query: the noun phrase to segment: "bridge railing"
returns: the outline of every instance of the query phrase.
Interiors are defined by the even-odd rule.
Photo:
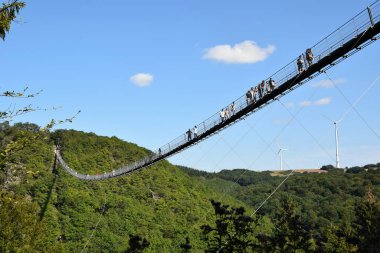
[[[318,56],[316,60],[319,60],[328,55],[335,50],[354,37],[358,36],[371,26],[371,21],[368,10],[369,9],[365,9],[329,35],[312,47],[313,50],[317,56]]]
[[[380,21],[380,2],[379,0],[361,12],[310,48],[314,55],[313,64],[327,56],[352,39],[358,36],[362,36],[364,32],[376,23]],[[118,175],[126,173],[138,168],[140,168],[157,160],[174,150],[184,145],[189,141],[186,133],[187,128],[184,133],[158,149],[150,155],[139,161],[137,161],[112,172],[94,176],[80,175],[86,179],[98,179],[102,177],[111,177],[112,173]],[[220,113],[221,109],[227,109],[232,117],[230,108],[232,102],[235,102],[235,114],[244,109],[253,102],[247,103],[245,92],[243,95],[236,99],[226,106],[222,108],[217,112],[207,119],[196,125],[198,130],[198,136],[201,136],[214,127],[223,123]],[[270,77],[273,79],[278,87],[292,79],[296,80],[296,78],[299,73],[297,62],[298,57],[301,56],[304,62],[303,66],[305,70],[309,67],[305,55],[306,48],[302,53],[282,68],[273,74],[268,78],[264,80],[266,84]],[[61,159],[67,170],[71,174],[77,173],[69,168]],[[263,80],[257,80],[252,86],[256,86]],[[360,46],[355,44],[353,47]]]
[[[378,0],[376,2],[361,12],[344,24],[313,46],[311,48],[314,55],[314,62],[316,62],[323,58],[356,36],[362,33],[372,25],[372,22],[377,23],[380,19],[380,4]],[[298,75],[297,57],[282,68],[270,76],[276,83],[279,86]],[[152,157],[163,155],[183,145],[187,142],[187,136],[185,133],[161,147],[160,146],[161,153],[158,149]],[[215,126],[222,123],[219,111],[206,120],[196,125],[198,130],[198,136],[200,136]],[[236,110],[235,113],[246,108],[247,104],[245,94],[235,100],[234,101]],[[303,60],[305,69],[309,67],[304,53],[299,53]],[[257,79],[257,83],[252,86],[256,86],[262,81]],[[227,108],[229,108],[230,104],[220,110]],[[373,16],[371,21],[370,12]],[[264,80],[267,82],[269,78]]]

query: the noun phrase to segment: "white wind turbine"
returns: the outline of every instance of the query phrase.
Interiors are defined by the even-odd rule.
[[[339,146],[338,129],[338,125],[343,119],[343,117],[340,119],[336,121],[334,121],[325,115],[321,115],[323,116],[328,119],[328,120],[334,124],[335,132],[335,136],[336,152],[336,168],[340,168],[340,164],[339,151]]]
[[[283,158],[282,153],[283,151],[287,151],[289,149],[281,148],[279,144],[277,144],[279,149],[278,153],[280,157],[280,169],[282,172],[283,168]]]

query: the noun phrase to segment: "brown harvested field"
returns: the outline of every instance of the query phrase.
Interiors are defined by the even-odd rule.
[[[327,171],[326,170],[314,169],[299,169],[297,170],[296,170],[292,173],[327,173]],[[288,175],[290,171],[289,170],[285,171],[275,170],[277,171],[272,171],[270,175],[273,176],[284,176]]]

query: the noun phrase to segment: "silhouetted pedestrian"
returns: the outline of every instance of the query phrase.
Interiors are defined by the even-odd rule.
[[[246,93],[246,99],[247,105],[251,102],[251,98],[252,99],[250,90],[249,89]]]
[[[231,105],[230,104],[230,108],[232,115],[234,115],[236,110],[235,102],[233,101]]]
[[[261,85],[261,90],[263,97],[265,95],[266,91],[265,84],[265,80],[262,80]]]
[[[187,140],[190,141],[192,138],[192,132],[190,129],[186,132],[187,136]]]
[[[258,84],[257,87],[258,94],[258,98],[259,100],[262,96],[261,84]]]

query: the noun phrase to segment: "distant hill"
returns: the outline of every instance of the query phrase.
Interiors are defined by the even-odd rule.
[[[57,139],[61,143],[63,157],[70,167],[83,173],[101,173],[142,158],[151,151],[113,137],[109,138],[72,130],[59,130],[55,132],[40,134],[38,126],[31,124],[17,124],[13,127],[4,122],[0,127],[0,148],[3,153],[7,150],[7,156],[1,157],[0,189],[5,202],[20,210],[20,219],[28,224],[20,228],[18,219],[10,219],[12,212],[6,213],[6,209],[0,208],[0,231],[14,231],[1,236],[21,252],[25,252],[24,245],[38,247],[40,251],[55,252],[80,252],[86,246],[88,252],[122,252],[127,250],[129,235],[137,234],[147,239],[151,245],[146,252],[175,252],[179,250],[179,244],[185,242],[185,237],[189,237],[195,251],[205,246],[200,237],[200,226],[208,222],[213,216],[213,210],[210,202],[211,198],[238,206],[243,204],[210,188],[169,163],[164,161],[141,171],[106,181],[81,181],[71,176],[59,167],[53,168],[54,162],[53,144]],[[31,237],[15,238],[16,230],[23,230]],[[41,229],[36,236],[32,230],[34,223],[38,223]],[[23,208],[12,205],[16,200],[25,204]],[[11,147],[15,143],[21,143],[21,147]],[[13,198],[12,202],[5,201]],[[21,213],[28,214],[27,218]]]
[[[260,210],[261,214],[268,214],[273,220],[280,200],[289,197],[296,201],[302,210],[301,214],[305,220],[308,220],[321,237],[325,230],[330,224],[349,224],[354,223],[356,204],[365,194],[370,187],[375,196],[380,197],[380,163],[357,167],[347,168],[345,174],[343,169],[336,169],[331,166],[323,166],[321,170],[299,170],[292,174],[278,190]],[[180,166],[181,169],[194,178],[201,178],[205,184],[217,191],[222,192],[244,202],[253,208],[257,208],[268,196],[285,178],[291,171],[265,171],[259,172],[241,169],[223,170],[217,173],[210,173],[190,168]]]
[[[254,210],[283,182],[288,171],[275,172],[269,171],[257,172],[241,169],[223,170],[215,174],[173,165],[166,161],[128,175],[104,181],[82,181],[74,178],[54,163],[53,145],[57,141],[62,147],[62,155],[70,167],[79,172],[93,174],[102,173],[137,160],[152,152],[135,144],[126,142],[114,137],[102,137],[95,134],[71,130],[59,130],[51,133],[41,130],[37,125],[25,123],[11,126],[7,123],[0,123],[0,252],[126,252],[132,234],[147,239],[150,245],[144,252],[181,252],[180,245],[186,243],[187,236],[192,247],[191,252],[204,252],[209,242],[205,241],[200,226],[207,224],[209,229],[214,226],[217,212],[232,210],[241,213],[244,206],[247,215],[240,218],[246,221],[252,218],[255,224],[249,238],[254,243],[251,248],[253,252],[280,252],[289,247],[296,247],[297,252],[333,252],[329,249],[339,249],[342,253],[370,246],[377,249],[378,243],[376,231],[380,231],[380,202],[376,199],[380,194],[380,164],[373,164],[362,167],[348,168],[346,173],[331,166],[323,166],[324,173],[294,173],[262,207],[257,214],[253,215]],[[230,220],[226,223],[216,223],[223,233],[231,234],[231,230],[225,228],[232,225],[240,226],[239,220]],[[211,198],[222,203],[219,210],[214,209],[210,202]],[[242,234],[234,234],[242,239],[248,239]]]

